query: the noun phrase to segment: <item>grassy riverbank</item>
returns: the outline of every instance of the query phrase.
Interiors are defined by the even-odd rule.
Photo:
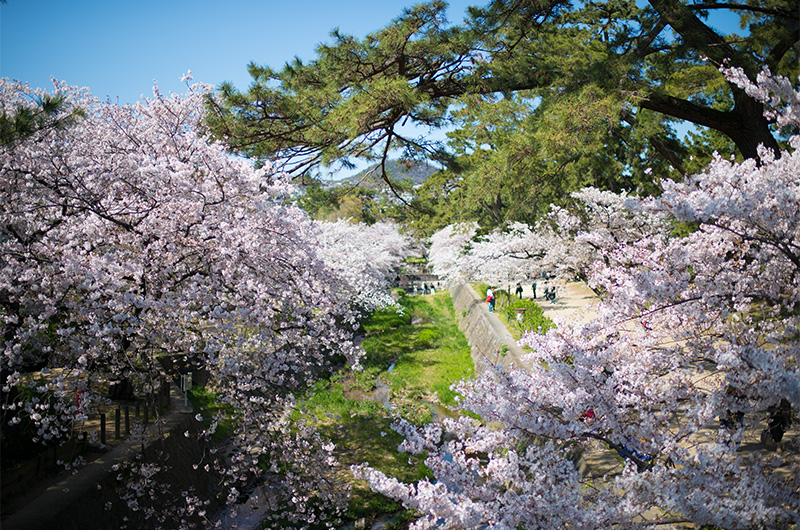
[[[366,462],[387,474],[403,481],[416,481],[428,474],[421,458],[398,452],[397,447],[403,438],[391,429],[391,423],[398,415],[418,425],[431,421],[434,414],[447,414],[449,405],[454,405],[455,394],[449,387],[453,382],[472,376],[473,366],[467,341],[457,326],[449,293],[442,292],[434,296],[404,296],[400,301],[404,313],[399,314],[392,310],[376,312],[363,326],[365,337],[362,345],[366,353],[362,362],[364,370],[358,373],[344,373],[322,382],[302,401],[306,418],[312,419],[322,434],[330,438],[336,445],[336,452],[340,462],[340,479],[352,485],[349,519],[356,520],[362,518],[370,519],[402,510],[399,504],[381,495],[372,492],[364,482],[355,480],[349,470],[350,465]]]

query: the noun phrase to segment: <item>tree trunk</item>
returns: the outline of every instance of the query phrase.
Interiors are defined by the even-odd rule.
[[[703,107],[687,101],[669,96],[652,95],[641,102],[640,106],[644,108],[717,130],[730,137],[743,156],[747,158],[759,159],[757,148],[761,144],[773,150],[779,157],[779,147],[769,128],[767,119],[763,115],[763,106],[738,89],[734,89],[734,95],[736,102],[733,110],[725,112]]]

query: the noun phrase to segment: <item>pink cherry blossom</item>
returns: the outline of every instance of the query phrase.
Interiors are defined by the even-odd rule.
[[[209,143],[202,134],[203,96],[210,88],[194,84],[186,95],[163,96],[155,87],[153,99],[124,106],[99,101],[84,90],[56,83],[53,91],[66,95],[64,112],[82,108],[84,116],[66,128],[46,127],[0,149],[0,314],[4,339],[0,363],[5,397],[3,415],[11,425],[27,417],[38,430],[38,441],[69,436],[73,426],[106,400],[102,385],[114,379],[128,379],[142,396],[159,388],[163,369],[157,359],[165,354],[178,354],[208,372],[219,403],[229,406],[237,420],[226,456],[212,455],[202,466],[218,471],[223,488],[235,488],[263,473],[258,464],[261,457],[294,473],[267,477],[279,484],[286,518],[301,526],[321,512],[334,515],[342,508],[347,491],[329,487],[331,449],[310,427],[289,425],[294,402],[290,394],[345,361],[355,365],[360,354],[351,340],[357,291],[352,279],[330,263],[332,245],[319,245],[320,228],[300,210],[283,202],[293,188],[287,178],[227,154],[223,145]],[[131,485],[121,501],[145,514],[155,509],[164,527],[171,527],[198,503],[185,504],[187,496],[176,497],[174,506],[152,504],[154,472],[131,461]],[[10,116],[33,105],[45,93],[4,79],[0,83],[0,110]],[[368,251],[362,252],[362,270],[390,268],[392,247],[374,264]],[[35,397],[23,400],[15,390],[23,385]],[[389,228],[374,239],[388,239]],[[375,292],[384,284],[368,285]]]

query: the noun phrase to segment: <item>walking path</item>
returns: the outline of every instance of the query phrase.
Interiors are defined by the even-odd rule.
[[[3,518],[0,524],[3,530],[39,530],[47,528],[63,528],[58,519],[59,514],[72,504],[79,503],[84,496],[99,485],[103,480],[113,472],[113,466],[129,459],[141,450],[142,444],[140,439],[134,440],[132,436],[127,439],[119,441],[114,447],[106,446],[107,452],[102,453],[75,472],[42,482],[23,498],[16,502],[19,506],[11,514]],[[184,411],[184,394],[174,385],[170,386],[170,407],[165,413],[147,427],[145,436],[146,444],[168,433],[184,420],[188,416]],[[4,513],[7,507],[3,506]]]
[[[559,283],[556,291],[557,295],[555,301],[551,303],[543,299],[543,287],[537,287],[537,302],[543,310],[545,315],[552,319],[559,318],[569,322],[589,322],[598,315],[596,308],[599,301],[595,294],[582,282],[570,282],[565,284]],[[532,298],[531,286],[523,287],[523,297]]]

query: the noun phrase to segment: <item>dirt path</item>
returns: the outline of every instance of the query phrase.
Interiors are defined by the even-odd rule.
[[[554,304],[542,298],[543,287],[537,287],[537,300],[545,315],[552,319],[556,317],[571,322],[588,322],[598,316],[596,309],[599,299],[583,282],[571,282],[567,283],[557,283],[557,295]],[[533,296],[529,285],[527,293],[523,290],[523,296],[528,297]]]
[[[596,310],[599,299],[591,289],[583,282],[576,281],[570,282],[550,282],[549,285],[556,285],[556,299],[553,303],[544,298],[544,291],[547,283],[543,281],[538,281],[535,300],[543,310],[547,317],[563,319],[568,322],[579,322],[586,323],[599,315]],[[533,300],[532,284],[523,285],[522,298],[529,300]],[[510,291],[514,293],[514,288],[510,285]]]
[[[113,472],[113,466],[127,460],[142,450],[141,440],[137,441],[132,437],[110,440],[114,436],[109,436],[110,444],[103,447],[104,452],[89,454],[87,463],[73,472],[65,472],[54,478],[42,481],[32,486],[30,493],[15,500],[8,513],[4,514],[1,525],[3,530],[36,530],[46,528],[74,528],[74,525],[59,520],[63,511],[84,501],[86,496],[98,489],[98,485]],[[165,437],[190,415],[184,408],[184,394],[172,383],[170,389],[170,406],[158,419],[151,420],[145,431],[146,443]],[[4,510],[10,507],[4,506]]]

